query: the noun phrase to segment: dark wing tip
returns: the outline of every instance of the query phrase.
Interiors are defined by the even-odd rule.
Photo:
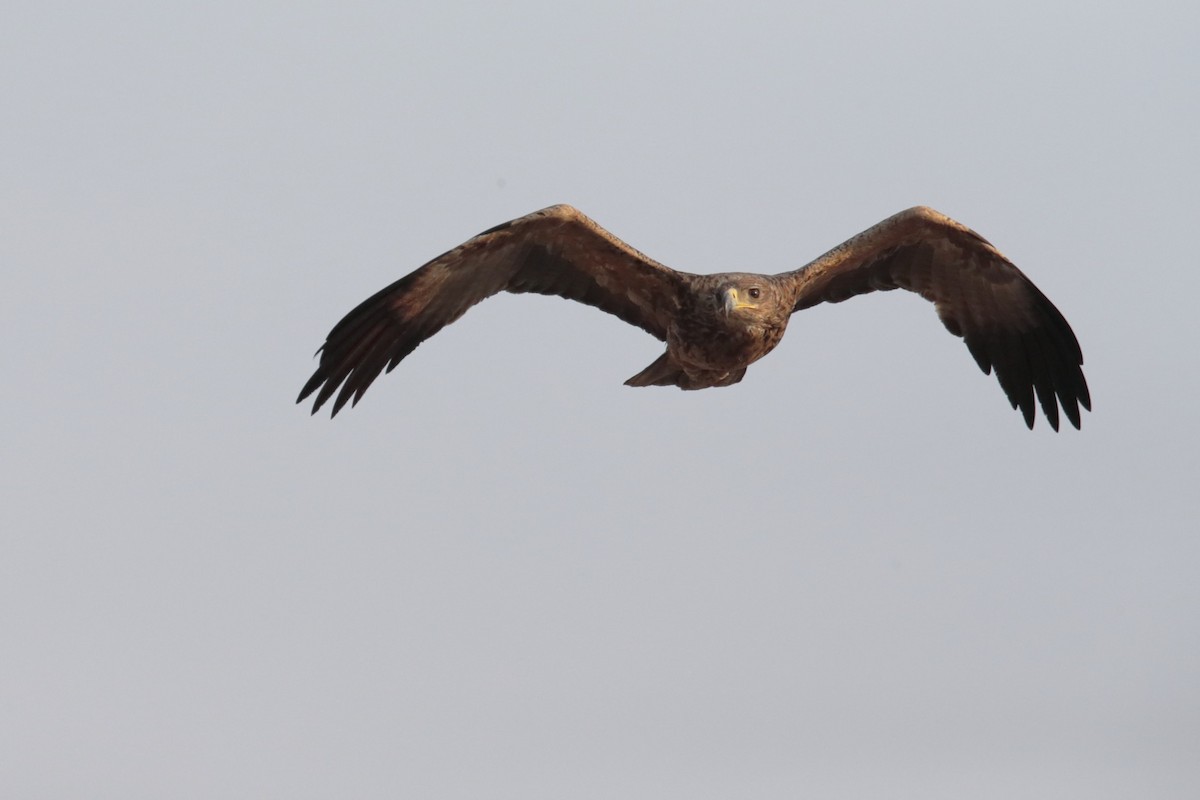
[[[301,390],[295,401],[298,404],[304,401],[325,382],[326,377],[325,371],[321,365],[317,369],[306,383]],[[320,408],[321,402],[319,399],[314,405],[311,412],[313,415]]]
[[[1078,346],[1073,334],[1064,322],[1059,327],[1054,319],[1044,319],[1031,330],[998,329],[985,334],[976,330],[966,337],[968,347],[983,372],[994,373],[1012,407],[1020,410],[1028,428],[1033,429],[1039,406],[1047,422],[1054,431],[1060,431],[1062,415],[1077,429],[1081,428],[1081,409],[1090,410],[1091,402],[1086,380],[1075,354]]]

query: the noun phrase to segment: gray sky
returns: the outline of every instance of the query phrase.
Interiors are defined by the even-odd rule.
[[[277,798],[1194,798],[1200,790],[1200,619],[1195,227],[1200,216],[1198,11],[1184,2],[1096,3],[463,4],[439,3],[32,3],[7,6],[0,36],[3,363],[0,570],[0,793],[7,797]],[[649,256],[689,272],[790,270],[902,207],[927,203],[984,233],[1053,299],[1079,334],[1096,408],[1079,432],[1030,431],[922,300],[896,291],[797,316],[784,343],[734,388],[692,393],[621,386],[661,351],[650,336],[592,309],[551,298],[498,296],[436,336],[334,423],[291,404],[329,327],[368,294],[484,228],[554,202],[570,202]]]

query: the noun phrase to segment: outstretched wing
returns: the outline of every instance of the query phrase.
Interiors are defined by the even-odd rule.
[[[1083,357],[1075,335],[1060,312],[1025,275],[980,235],[930,208],[916,207],[895,215],[856,236],[801,269],[778,277],[794,290],[794,312],[824,302],[840,302],[858,294],[901,288],[917,293],[933,303],[947,330],[963,339],[984,373],[994,372],[1014,409],[1020,408],[1030,429],[1035,419],[1035,393],[1052,428],[1059,430],[1059,404],[1074,427],[1080,428],[1080,406],[1090,410],[1090,396],[1082,369]]]
[[[313,414],[337,391],[332,412],[334,416],[348,400],[355,404],[382,370],[390,371],[425,340],[464,314],[471,306],[500,291],[531,292],[559,296],[597,307],[664,340],[685,283],[683,276],[629,247],[571,206],[557,205],[491,228],[428,263],[364,301],[334,326],[321,349],[319,366],[299,394],[298,403],[316,391]]]

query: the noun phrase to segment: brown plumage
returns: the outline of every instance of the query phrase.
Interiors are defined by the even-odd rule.
[[[316,392],[313,414],[336,393],[334,415],[349,401],[353,406],[382,371],[390,371],[420,344],[477,303],[500,291],[556,295],[594,306],[644,330],[666,343],[666,353],[625,383],[632,386],[671,385],[694,390],[740,382],[748,366],[779,344],[792,312],[878,290],[908,289],[931,301],[948,331],[963,338],[984,373],[994,371],[1013,408],[1019,408],[1032,429],[1038,400],[1052,428],[1059,428],[1059,405],[1076,429],[1080,424],[1080,407],[1091,410],[1079,344],[1066,320],[1030,280],[980,235],[930,208],[914,207],[884,220],[798,270],[774,275],[739,273],[697,275],[671,270],[629,247],[571,206],[557,205],[496,226],[435,259],[364,301],[334,326],[320,352],[320,363],[296,402]]]

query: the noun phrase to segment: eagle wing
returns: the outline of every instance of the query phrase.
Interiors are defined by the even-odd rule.
[[[778,276],[793,288],[795,312],[823,302],[840,302],[858,294],[904,288],[934,303],[938,316],[949,331],[962,338],[985,375],[994,372],[1014,409],[1019,407],[1029,428],[1034,427],[1035,394],[1051,427],[1059,429],[1059,404],[1074,427],[1080,428],[1080,407],[1090,410],[1090,395],[1082,370],[1083,358],[1076,336],[1060,312],[1024,274],[979,234],[928,207],[916,207],[892,216],[851,239],[801,269]]]
[[[332,329],[320,351],[319,365],[299,394],[298,403],[316,391],[313,414],[337,391],[331,411],[335,416],[347,401],[356,403],[379,374],[392,369],[425,340],[463,315],[471,306],[500,291],[555,295],[594,306],[665,340],[672,315],[678,310],[685,276],[654,261],[624,243],[569,205],[557,205],[493,227],[433,260],[370,297],[350,312]]]

